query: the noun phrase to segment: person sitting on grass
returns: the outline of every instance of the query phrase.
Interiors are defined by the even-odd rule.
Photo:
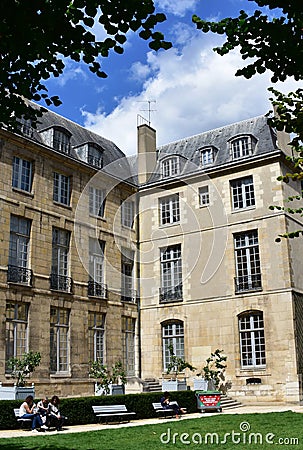
[[[178,419],[181,417],[181,413],[184,414],[187,412],[182,408],[180,408],[176,402],[172,403],[170,403],[170,399],[169,392],[165,391],[163,395],[160,400],[162,408],[165,409],[173,409],[176,415],[177,420]]]

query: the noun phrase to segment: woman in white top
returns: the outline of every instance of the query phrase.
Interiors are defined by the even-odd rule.
[[[19,417],[21,418],[28,419],[32,419],[32,431],[34,432],[38,432],[37,428],[41,428],[44,429],[48,427],[43,426],[42,421],[39,414],[35,411],[36,407],[33,396],[29,395],[25,400],[20,407],[19,412]]]

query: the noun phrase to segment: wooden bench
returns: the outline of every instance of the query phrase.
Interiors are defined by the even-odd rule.
[[[159,417],[161,416],[166,417],[172,417],[176,415],[176,414],[173,408],[163,408],[160,402],[156,403],[152,403],[154,410]],[[170,405],[174,404],[178,406],[178,404],[176,401],[172,401],[171,403],[170,401]],[[186,408],[182,408],[183,410]]]
[[[32,419],[28,418],[20,418],[19,409],[20,408],[15,408],[14,411],[15,419],[16,417],[17,421],[20,425],[21,426],[25,427],[27,425],[31,425],[32,421]]]
[[[121,422],[124,420],[129,421],[132,416],[133,418],[136,414],[135,412],[131,412],[127,411],[127,409],[125,405],[103,405],[101,406],[92,406],[94,412],[97,417],[101,419],[104,419],[106,423],[110,420],[112,421],[116,421]]]

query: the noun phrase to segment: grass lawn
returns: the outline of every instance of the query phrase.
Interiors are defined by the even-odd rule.
[[[183,420],[161,423],[140,426],[79,433],[49,435],[45,433],[41,436],[27,436],[16,438],[10,438],[0,439],[0,450],[32,449],[41,450],[69,450],[73,449],[82,450],[146,450],[198,448],[220,449],[224,450],[265,449],[284,448],[303,449],[303,414],[287,411],[282,413],[217,415],[206,417],[202,415],[197,419]]]

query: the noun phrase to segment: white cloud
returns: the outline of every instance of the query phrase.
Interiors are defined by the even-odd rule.
[[[197,3],[198,3],[198,0],[184,0],[180,1],[172,0],[156,0],[155,3],[158,7],[160,11],[161,10],[172,14],[178,16],[184,16],[185,14],[188,10],[192,11]]]
[[[257,75],[249,80],[234,75],[237,68],[242,66],[243,62],[239,54],[235,51],[222,57],[213,52],[212,48],[219,43],[205,36],[199,36],[189,41],[183,48],[182,52],[173,49],[166,52],[148,53],[146,65],[137,65],[138,72],[147,76],[141,93],[135,96],[131,95],[124,97],[113,111],[108,114],[101,110],[94,113],[82,112],[85,118],[85,126],[102,135],[112,140],[128,155],[136,153],[136,119],[138,114],[148,117],[146,112],[141,112],[142,106],[139,102],[150,100],[157,100],[150,106],[157,111],[151,113],[152,125],[157,131],[158,146],[166,143],[211,129],[268,112],[270,108],[267,87],[271,85],[269,74]],[[287,92],[297,86],[290,80],[283,88],[281,84],[275,87]]]

